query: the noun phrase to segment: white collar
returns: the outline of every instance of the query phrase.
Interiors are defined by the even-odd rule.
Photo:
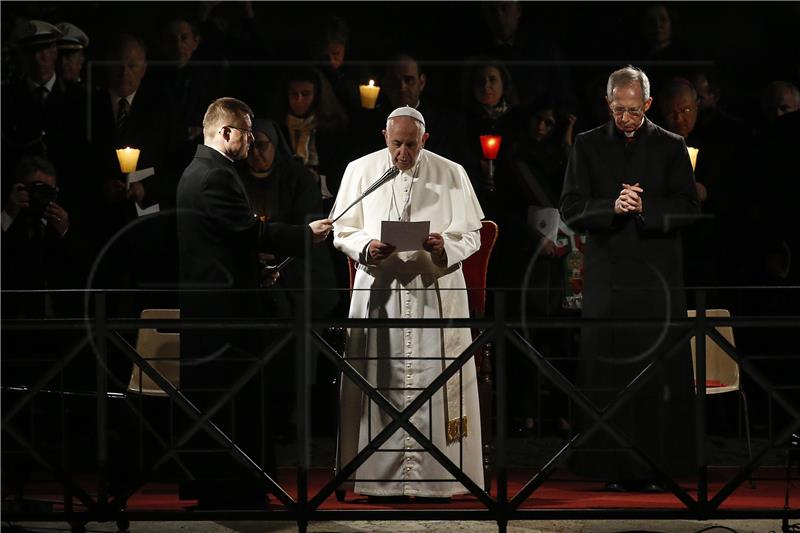
[[[233,163],[235,161],[223,152],[217,148],[213,146],[206,144],[204,145],[215,150],[218,152],[231,162]]]
[[[48,94],[52,92],[54,85],[56,81],[56,74],[54,73],[52,77],[47,81],[43,83],[38,83],[27,77],[27,82],[28,86],[31,90],[35,90],[39,87],[44,87],[48,90]]]
[[[123,98],[128,101],[128,104],[132,106],[132,103],[137,92],[135,91],[127,96],[123,97],[117,94],[109,89],[109,93],[112,105],[115,109],[119,104],[119,99]]]

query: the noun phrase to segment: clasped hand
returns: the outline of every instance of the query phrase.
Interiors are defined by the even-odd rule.
[[[623,188],[620,193],[614,204],[614,212],[617,214],[632,213],[641,213],[643,210],[642,197],[639,195],[644,192],[638,182],[633,185],[623,183]]]

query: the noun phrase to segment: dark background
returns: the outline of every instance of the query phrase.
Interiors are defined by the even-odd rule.
[[[344,17],[351,28],[346,62],[363,64],[365,73],[380,73],[379,64],[397,50],[409,51],[428,67],[428,95],[447,99],[457,88],[461,63],[477,51],[479,38],[486,30],[480,2],[253,2],[256,19],[263,32],[257,44],[225,54],[228,61],[267,60],[279,62],[308,59],[307,49],[315,22],[330,13]],[[672,16],[673,41],[690,54],[689,60],[717,64],[724,92],[723,106],[731,113],[746,119],[754,117],[758,90],[771,80],[783,79],[797,84],[800,79],[800,48],[796,44],[800,13],[799,2],[666,2]],[[524,2],[520,31],[557,44],[569,65],[579,97],[583,85],[628,61],[647,70],[648,65],[641,39],[641,17],[650,2]],[[133,31],[152,43],[165,14],[175,10],[186,12],[200,7],[200,2],[6,2],[2,2],[2,31],[7,36],[18,15],[53,22],[68,21],[83,29],[91,39],[87,60],[98,57],[107,38],[123,30]],[[242,11],[242,2],[224,2],[216,9]],[[4,79],[7,75],[8,54],[4,54]],[[548,58],[529,58],[534,61]]]

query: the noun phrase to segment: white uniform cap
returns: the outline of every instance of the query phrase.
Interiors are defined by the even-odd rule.
[[[61,33],[59,29],[47,22],[39,20],[29,20],[18,23],[11,32],[9,39],[10,43],[19,48],[25,48],[34,46],[54,44],[57,39],[61,37]]]
[[[61,38],[56,42],[59,49],[77,50],[88,47],[89,43],[89,39],[85,32],[73,24],[66,22],[61,22],[56,25],[57,28],[62,34]]]
[[[425,125],[424,117],[420,112],[413,108],[409,106],[404,106],[396,109],[390,113],[387,120],[393,118],[401,116],[407,116],[412,118],[416,120]]]

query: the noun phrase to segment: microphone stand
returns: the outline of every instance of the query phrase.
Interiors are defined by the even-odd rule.
[[[341,213],[332,220],[333,224],[342,217],[348,210],[361,201],[367,196],[382,186],[396,177],[401,172],[398,168],[393,166],[389,169],[375,182],[369,187],[353,202]]]
[[[398,168],[393,166],[389,169],[375,182],[366,189],[362,195],[348,206],[345,210],[332,220],[332,223],[334,223],[345,214],[348,210],[361,201],[367,196],[397,176],[401,172]],[[289,257],[276,266],[268,267],[271,272],[279,271],[294,259],[293,257]]]

